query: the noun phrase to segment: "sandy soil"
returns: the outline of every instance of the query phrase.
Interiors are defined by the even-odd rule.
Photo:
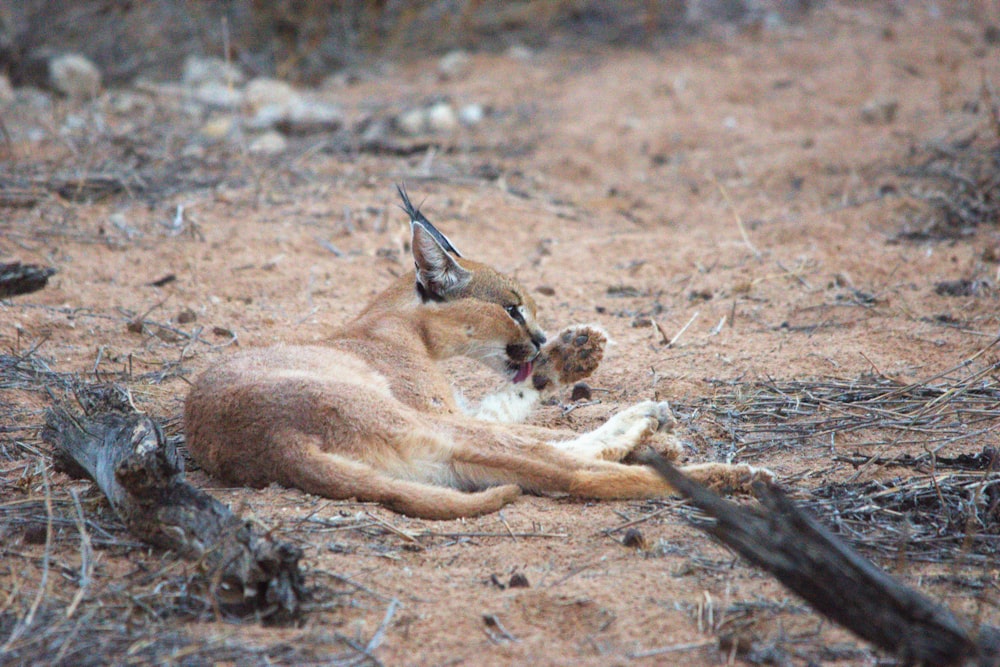
[[[137,404],[176,430],[188,378],[239,347],[286,341],[319,341],[408,265],[401,251],[405,218],[395,205],[394,183],[405,181],[412,197],[465,254],[514,274],[535,294],[546,327],[596,321],[616,341],[592,381],[599,404],[543,407],[536,422],[588,430],[628,404],[655,397],[675,403],[694,461],[730,458],[770,467],[804,498],[819,484],[852,476],[854,468],[833,458],[865,443],[865,432],[747,448],[694,407],[722,390],[764,379],[855,378],[874,371],[906,383],[930,378],[989,345],[1000,325],[995,292],[955,297],[935,293],[935,283],[958,279],[999,282],[997,265],[983,260],[984,249],[998,243],[995,226],[954,241],[900,242],[899,232],[920,226],[920,203],[902,194],[897,167],[906,163],[911,147],[982,126],[973,112],[984,78],[1000,84],[1000,52],[972,17],[931,11],[925,3],[897,3],[895,11],[831,2],[800,25],[758,29],[672,48],[474,55],[464,75],[441,81],[434,59],[386,63],[321,94],[343,107],[351,124],[446,95],[454,104],[479,103],[489,110],[482,124],[433,139],[439,148],[404,157],[345,151],[323,134],[292,138],[287,152],[265,157],[242,150],[249,137],[210,141],[198,132],[208,117],[179,101],[142,92],[140,106],[115,113],[107,97],[88,107],[59,101],[45,113],[4,115],[13,140],[10,174],[43,176],[140,165],[146,187],[91,203],[50,196],[31,208],[3,210],[0,258],[54,265],[59,271],[45,291],[0,303],[0,345],[7,351],[36,347],[55,370],[114,375],[127,369]],[[249,644],[306,643],[334,631],[367,642],[398,599],[375,656],[385,664],[719,664],[731,659],[717,637],[736,632],[796,663],[874,664],[877,656],[688,524],[678,501],[599,503],[526,496],[496,515],[456,522],[419,522],[373,506],[333,502],[285,489],[225,489],[196,469],[190,479],[302,547],[311,573],[334,572],[363,588],[345,585],[341,603],[310,614],[302,628],[266,629],[198,621],[185,631],[209,639],[240,637]],[[979,564],[962,573],[989,582],[976,594],[937,575],[950,568],[869,556],[961,611],[998,625],[996,570]],[[39,443],[32,431],[12,430],[2,465],[4,503],[41,497],[44,482],[37,459],[11,443]],[[40,546],[17,527],[7,527],[0,586],[11,601],[14,581],[35,590]],[[94,573],[99,582],[160,558],[143,548],[104,551]],[[34,426],[46,399],[35,392],[6,390],[4,424]],[[470,363],[453,363],[455,383],[476,397],[496,380]],[[80,565],[73,522],[60,529],[55,558],[71,572]],[[941,450],[949,455],[1000,445],[995,429]],[[623,547],[621,526],[636,519],[648,548]],[[52,492],[65,499],[72,487],[94,499],[88,485],[55,474]],[[77,587],[52,582],[52,600],[72,597]],[[156,326],[128,327],[139,316],[183,333]],[[872,467],[861,479],[902,473]],[[508,587],[513,574],[524,575],[527,587]]]

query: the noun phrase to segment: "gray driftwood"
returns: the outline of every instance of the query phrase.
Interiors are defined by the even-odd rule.
[[[685,476],[659,456],[647,453],[642,462],[654,467],[676,489],[712,520],[694,523],[754,564],[769,572],[823,615],[874,645],[897,656],[906,664],[943,665],[1000,665],[1000,629],[984,626],[975,633],[974,624],[960,620],[946,607],[914,589],[905,586],[861,556],[793,503],[778,488],[759,484],[757,489],[761,507],[743,507],[726,500]]]
[[[305,594],[298,564],[302,554],[297,547],[258,535],[223,504],[185,481],[182,458],[154,420],[137,413],[105,412],[89,416],[76,415],[63,408],[49,409],[42,438],[52,446],[57,467],[74,476],[88,478],[96,483],[131,533],[150,544],[171,551],[198,563],[206,588],[224,611],[240,615],[249,614],[276,619],[294,617],[299,611]]]

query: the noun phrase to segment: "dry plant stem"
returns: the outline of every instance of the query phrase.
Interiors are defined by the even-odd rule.
[[[643,462],[652,466],[696,507],[714,520],[696,524],[756,565],[766,570],[821,613],[877,647],[894,653],[907,664],[950,665],[967,664],[971,659],[981,665],[1000,665],[1000,630],[990,627],[982,628],[978,641],[971,636],[965,625],[945,607],[917,591],[903,585],[859,555],[817,522],[802,512],[775,487],[758,486],[761,508],[753,509],[739,506],[722,498],[686,477],[658,455],[649,454]]]
[[[660,656],[670,653],[684,652],[717,646],[717,640],[697,642],[667,646],[641,651],[627,654],[630,659],[639,659]]]
[[[667,347],[673,347],[681,337],[691,325],[696,320],[700,313],[700,311],[695,311],[689,320],[667,344]]]
[[[752,243],[743,221],[731,199],[726,189],[717,178],[713,177],[719,190],[732,212],[743,242],[752,253],[757,260],[761,259],[761,253]]]
[[[80,580],[80,586],[66,612],[66,617],[71,618],[84,596],[91,579],[93,566],[92,559],[93,555],[90,537],[86,528],[86,521],[80,501],[75,489],[70,490],[76,512],[77,529],[80,535],[80,551],[81,557]]]
[[[46,524],[46,535],[42,574],[36,594],[28,612],[24,618],[20,619],[4,644],[0,649],[0,655],[6,653],[32,625],[36,614],[47,592],[50,569],[50,565],[53,536],[53,514],[51,492],[46,466],[41,465],[45,494],[45,503],[47,519]]]
[[[1000,385],[995,376],[1000,365],[993,362],[960,378],[953,377],[971,366],[975,360],[996,345],[995,341],[954,367],[916,383],[903,384],[884,375],[865,376],[855,379],[824,378],[800,381],[770,381],[738,386],[732,393],[716,393],[704,407],[743,445],[753,447],[774,447],[787,438],[816,442],[835,433],[872,431],[890,437],[870,442],[855,443],[855,447],[880,445],[884,447],[914,443],[949,444],[972,437],[982,423],[993,425],[999,420]]]
[[[158,424],[143,415],[109,412],[89,417],[74,415],[62,408],[49,410],[42,438],[53,447],[55,461],[69,474],[94,480],[131,533],[146,542],[198,562],[206,584],[223,611],[279,618],[297,615],[304,595],[298,563],[302,552],[292,545],[255,534],[248,525],[217,500],[186,482],[180,453],[168,443]]]

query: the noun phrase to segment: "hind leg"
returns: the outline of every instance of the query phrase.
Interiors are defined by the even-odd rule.
[[[453,431],[455,444],[452,454],[452,467],[459,479],[475,485],[516,484],[528,492],[570,495],[601,499],[651,498],[669,494],[674,491],[658,473],[645,465],[628,465],[599,458],[610,453],[617,455],[635,445],[663,435],[655,431],[664,418],[664,404],[648,403],[635,406],[621,413],[599,429],[568,443],[598,443],[591,449],[565,447],[566,443],[551,444],[532,437],[533,428],[513,429],[509,427],[464,426]],[[751,493],[754,480],[773,481],[773,473],[744,464],[706,463],[683,467],[682,471],[715,490]],[[675,453],[680,454],[680,445],[674,440]]]
[[[483,484],[497,483],[516,484],[525,491],[542,494],[565,494],[576,497],[599,499],[641,499],[662,497],[676,492],[656,471],[646,465],[634,465],[598,460],[586,462],[543,444],[512,453],[457,452],[455,468],[462,477]],[[775,479],[773,473],[766,469],[742,464],[704,463],[679,468],[683,473],[720,493],[732,492],[752,494],[754,481],[770,483]]]
[[[595,498],[647,498],[663,496],[672,492],[672,487],[651,468],[597,460],[587,461],[543,442],[514,438],[507,434],[494,438],[481,434],[464,444],[460,441],[453,452],[453,468],[460,479],[475,485],[515,484],[527,492]]]
[[[364,463],[326,452],[311,447],[297,461],[287,482],[279,481],[311,493],[334,499],[354,498],[360,501],[380,503],[399,513],[418,518],[444,520],[481,515],[499,510],[522,494],[520,488],[513,485],[502,485],[475,492],[465,492],[452,488],[396,478],[380,471]]]

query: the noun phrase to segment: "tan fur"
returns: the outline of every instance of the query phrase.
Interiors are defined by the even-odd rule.
[[[625,410],[591,433],[579,434],[499,421],[523,418],[539,397],[590,374],[602,358],[605,336],[597,327],[570,327],[543,346],[544,337],[535,320],[536,305],[516,281],[483,264],[460,258],[427,235],[431,226],[414,208],[413,247],[417,271],[398,280],[321,346],[278,346],[239,352],[203,374],[194,384],[185,404],[185,427],[188,450],[207,472],[229,483],[259,487],[274,482],[331,498],[380,502],[403,514],[433,519],[448,519],[496,511],[524,491],[595,498],[648,498],[670,493],[668,485],[649,467],[619,463],[641,444],[652,444],[676,459],[681,451],[675,440],[660,431],[671,422],[665,403],[646,402]],[[472,356],[508,374],[529,360],[534,364],[531,376],[482,402],[479,418],[462,413],[437,362],[456,355]],[[685,470],[712,487],[747,490],[751,481],[771,474],[745,465],[703,464]]]

